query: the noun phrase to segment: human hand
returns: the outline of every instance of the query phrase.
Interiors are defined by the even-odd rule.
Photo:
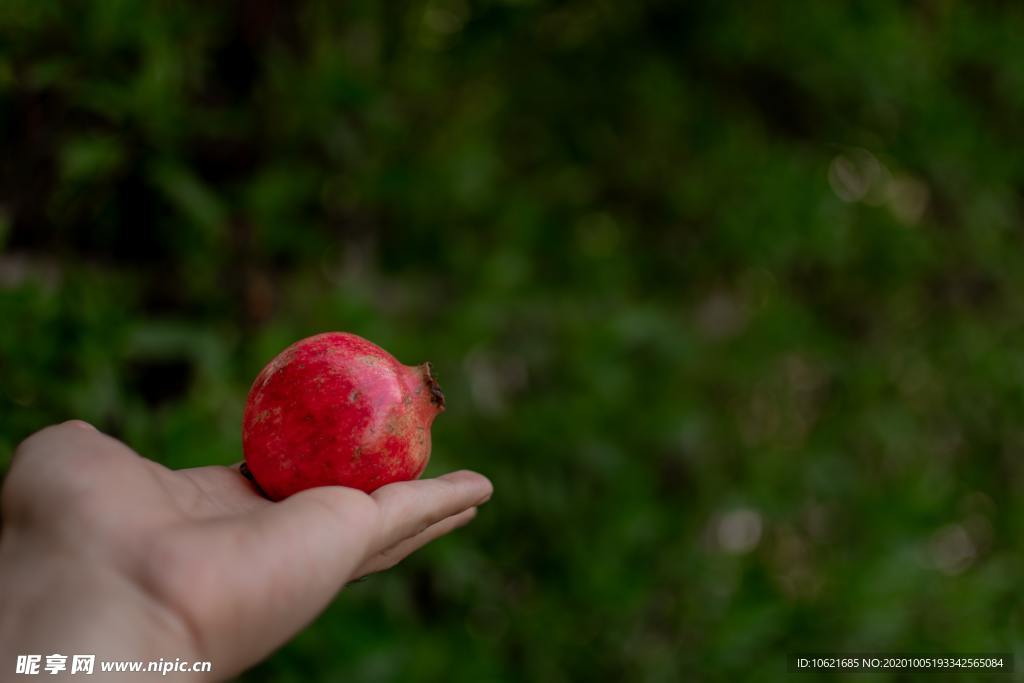
[[[17,450],[0,497],[3,525],[0,543],[0,666],[15,666],[15,655],[30,652],[97,653],[97,658],[211,660],[214,678],[228,677],[264,658],[316,617],[348,581],[390,567],[425,544],[469,522],[493,492],[488,479],[464,470],[433,479],[389,484],[370,494],[341,486],[309,489],[276,503],[263,499],[235,467],[215,466],[173,471],[145,458],[84,422],[72,421],[44,429],[27,439]]]

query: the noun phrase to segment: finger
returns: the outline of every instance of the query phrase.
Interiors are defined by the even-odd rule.
[[[3,496],[5,506],[19,506],[19,501],[45,509],[58,505],[65,507],[92,491],[101,490],[105,487],[126,488],[140,465],[151,470],[160,466],[144,459],[122,443],[79,420],[73,420],[44,428],[25,439],[16,449],[4,487]]]
[[[393,483],[376,490],[372,495],[380,510],[380,534],[376,540],[376,552],[380,551],[418,534],[434,524],[474,506],[480,505],[490,499],[494,487],[486,477],[471,471],[458,471],[433,479]]]
[[[78,419],[72,419],[61,424],[64,426],[80,429],[88,431],[98,431],[96,427],[86,421]]]
[[[344,487],[330,486],[304,490],[276,503],[268,504],[254,514],[242,518],[242,522],[250,530],[254,546],[249,553],[255,567],[265,560],[268,566],[285,563],[286,569],[273,579],[276,585],[292,585],[292,592],[301,593],[307,610],[317,611],[329,601],[370,553],[370,544],[378,518],[378,511],[371,498],[360,491]]]
[[[28,459],[33,459],[38,455],[46,455],[49,460],[55,455],[80,458],[87,457],[101,449],[95,448],[95,442],[103,443],[108,437],[89,424],[81,420],[70,420],[61,423],[48,426],[32,434],[19,444],[14,453],[13,462]]]
[[[372,557],[354,572],[354,576],[358,578],[393,567],[414,552],[431,542],[469,523],[477,515],[477,507],[472,507],[432,525],[422,532],[397,544],[383,551]]]
[[[144,462],[146,467],[162,471],[166,469],[160,464],[142,457],[123,442],[98,430],[90,424],[81,420],[74,419],[46,427],[29,436],[17,448],[12,459],[12,468],[21,461],[30,461],[36,466],[58,469],[76,469],[86,470],[102,466],[122,466]]]
[[[336,590],[365,558],[374,527],[377,523],[378,512],[372,500],[363,492],[346,487],[327,486],[308,489],[297,493],[279,502],[267,505],[244,523],[252,528],[258,542],[273,553],[290,553],[294,560],[303,562],[313,572],[324,579],[326,589]]]

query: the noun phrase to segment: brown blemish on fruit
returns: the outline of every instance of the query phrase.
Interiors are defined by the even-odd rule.
[[[270,409],[264,409],[257,413],[253,420],[256,423],[262,423],[270,419],[278,417],[281,412],[281,407],[275,407]]]
[[[381,359],[376,357],[367,355],[362,355],[359,359],[362,363],[368,367],[372,367],[374,368],[381,367],[383,363]]]
[[[261,373],[262,383],[264,384],[275,374],[282,368],[290,363],[295,356],[297,352],[295,348],[289,347],[271,361]]]

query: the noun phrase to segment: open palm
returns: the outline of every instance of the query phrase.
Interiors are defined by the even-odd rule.
[[[263,499],[235,467],[214,466],[174,471],[140,456],[120,442],[78,421],[43,429],[19,447],[3,490],[4,543],[31,533],[85,561],[106,562],[147,605],[179,630],[192,657],[213,661],[218,676],[229,675],[261,659],[311,621],[348,581],[393,565],[418,548],[469,521],[492,493],[488,479],[464,470],[433,479],[389,484],[369,495],[343,486],[309,489],[276,503]]]

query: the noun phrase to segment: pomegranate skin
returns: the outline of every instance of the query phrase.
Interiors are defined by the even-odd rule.
[[[286,348],[259,373],[250,391],[243,419],[243,447],[246,463],[253,479],[269,498],[277,501],[303,489],[330,484],[357,488],[369,493],[388,483],[420,477],[431,454],[430,428],[435,416],[444,410],[444,397],[431,374],[430,363],[406,367],[385,350],[356,335],[343,332],[329,332],[303,339]]]

